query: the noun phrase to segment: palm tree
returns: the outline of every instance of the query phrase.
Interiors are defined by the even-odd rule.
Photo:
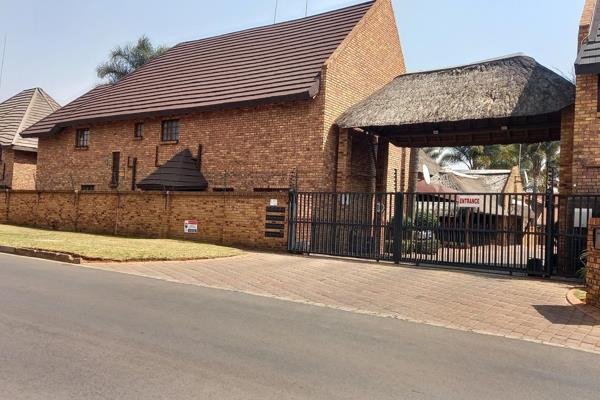
[[[559,164],[560,142],[544,142],[540,143],[522,145],[521,152],[521,169],[527,172],[530,181],[527,190],[544,191],[546,187],[548,175],[551,169],[558,170]]]
[[[500,153],[501,146],[495,145],[490,146],[463,146],[453,147],[442,153],[439,161],[442,166],[461,164],[465,165],[469,169],[482,169],[489,168]]]
[[[509,169],[516,165],[520,165],[521,173],[526,173],[530,181],[526,189],[530,190],[543,191],[546,186],[548,173],[552,169],[556,171],[559,166],[560,142],[544,142],[543,143],[481,146],[463,146],[448,148],[424,148],[427,154],[438,161],[443,166],[462,164],[471,169]]]
[[[128,44],[123,47],[119,46],[113,49],[110,54],[108,61],[101,64],[97,67],[97,74],[99,78],[106,79],[111,83],[115,83],[127,75],[156,57],[167,51],[168,47],[162,46],[154,47],[149,38],[144,35],[138,39],[136,45]]]

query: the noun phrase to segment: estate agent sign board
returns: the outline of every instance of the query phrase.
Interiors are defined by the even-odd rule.
[[[184,233],[198,233],[198,221],[196,220],[185,220],[184,223]]]

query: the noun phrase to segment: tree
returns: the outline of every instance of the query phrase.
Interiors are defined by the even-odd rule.
[[[427,154],[438,161],[443,166],[454,166],[462,164],[471,169],[509,169],[516,165],[520,165],[521,173],[527,175],[529,183],[525,188],[529,190],[544,191],[546,186],[547,176],[550,169],[558,170],[559,164],[560,142],[543,142],[542,143],[480,146],[463,146],[447,148],[424,148]]]
[[[442,166],[447,166],[459,164],[463,164],[469,169],[483,169],[490,168],[492,164],[498,157],[502,146],[494,145],[491,146],[459,146],[450,148],[441,154],[439,161]]]
[[[133,44],[128,44],[123,47],[119,46],[113,49],[110,54],[108,61],[101,64],[97,67],[97,74],[99,78],[106,79],[111,83],[115,83],[127,75],[156,57],[167,51],[168,47],[162,46],[154,47],[149,38],[144,35],[138,39],[137,43]]]

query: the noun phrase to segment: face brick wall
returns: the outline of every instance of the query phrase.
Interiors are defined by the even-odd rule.
[[[8,148],[3,148],[2,151],[3,152],[2,163],[0,163],[0,175],[0,185],[12,188],[18,190],[31,190],[35,189],[36,173],[36,166],[37,154],[34,152],[27,152],[15,150]]]
[[[297,167],[301,179],[300,183],[306,187],[320,187],[322,177],[310,167],[323,159],[320,147],[319,112],[321,101],[319,97],[315,100],[282,105],[271,105],[248,109],[229,110],[174,116],[180,120],[180,139],[178,144],[165,144],[161,142],[161,119],[153,119],[107,123],[90,126],[90,143],[86,150],[75,149],[75,128],[69,128],[58,135],[40,140],[38,158],[38,189],[43,190],[77,190],[82,185],[94,185],[97,190],[110,190],[112,152],[121,152],[121,175],[118,190],[131,190],[132,170],[126,165],[129,157],[138,159],[137,182],[154,171],[158,146],[158,164],[163,164],[179,151],[189,148],[195,156],[202,145],[202,171],[212,188],[228,185],[238,191],[251,191],[256,187],[288,188],[290,172]],[[144,122],[144,138],[140,140],[134,138],[134,127],[136,122]]]
[[[598,110],[598,75],[576,75],[576,99],[572,137],[563,129],[561,141],[561,193],[600,193],[600,114]],[[596,0],[586,0],[580,23],[580,31],[578,41],[578,47],[589,33],[594,10],[596,6]],[[569,123],[570,117],[567,111],[564,119]]]
[[[174,238],[263,249],[285,250],[287,245],[287,223],[284,223],[283,238],[265,238],[265,225],[267,221],[267,209],[272,199],[276,199],[279,207],[287,208],[288,194],[275,193],[247,194],[224,194],[198,193],[194,194],[174,193],[152,193],[130,192],[126,193],[104,192],[48,192],[2,191],[0,195],[0,223],[4,223],[62,230],[156,238],[161,237]],[[184,220],[197,219],[199,223],[199,234],[184,234],[183,229]]]
[[[600,193],[600,115],[597,110],[598,104],[598,77],[594,75],[577,75],[577,93],[575,109],[574,131],[572,142],[572,154],[573,160],[571,175],[566,178],[572,180],[572,193]]]
[[[594,244],[594,228],[600,228],[600,219],[596,218],[590,220],[589,227],[590,225],[589,234],[589,250],[587,264],[587,274],[586,278],[587,292],[587,303],[600,307],[600,250],[596,250]]]
[[[111,177],[111,152],[121,152],[119,191],[131,190],[132,171],[126,164],[129,157],[138,159],[137,182],[154,171],[157,146],[160,163],[164,163],[179,151],[188,147],[195,156],[198,148],[202,144],[202,171],[210,185],[210,190],[227,186],[239,191],[250,191],[265,188],[289,188],[291,171],[298,170],[299,191],[327,191],[335,189],[335,178],[338,137],[333,125],[338,116],[350,106],[363,99],[405,71],[400,43],[390,0],[378,0],[327,62],[322,71],[320,92],[315,99],[291,103],[172,116],[180,119],[180,140],[178,144],[160,144],[161,119],[114,122],[81,127],[90,128],[90,144],[87,150],[75,150],[75,127],[68,128],[53,137],[39,140],[37,187],[41,190],[75,190],[84,185],[94,185],[96,190],[109,190]],[[134,127],[136,122],[144,122],[144,140],[134,140]],[[356,147],[356,152],[369,152],[369,147]]]
[[[350,157],[356,159],[368,159],[372,150],[367,146],[352,145],[352,154],[346,154],[344,149],[338,149],[338,140],[347,144],[346,131],[338,131],[333,125],[336,119],[350,107],[363,100],[406,71],[400,40],[390,0],[379,0],[371,9],[326,63],[324,74],[325,99],[324,120],[326,134],[323,139],[323,147],[325,151],[326,168],[325,175],[336,176],[335,171],[329,169],[336,167],[336,155],[338,159],[337,165],[344,162],[340,157]],[[367,180],[364,173],[362,177],[348,178],[347,183],[352,185],[344,187],[344,182],[338,182],[337,191],[345,191],[357,186],[372,187],[373,183],[367,182],[357,183],[357,180]],[[390,165],[389,169],[401,168],[401,165]]]

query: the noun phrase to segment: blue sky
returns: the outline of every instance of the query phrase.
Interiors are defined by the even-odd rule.
[[[170,45],[185,41],[272,23],[276,0],[101,0],[0,0],[0,47],[7,34],[7,42],[3,76],[0,88],[0,101],[24,89],[38,86],[43,88],[59,102],[65,104],[100,83],[95,74],[95,66],[104,60],[112,47],[133,41],[145,33],[156,43]],[[584,0],[393,0],[408,71],[414,71],[466,63],[518,52],[526,53],[548,67],[570,74],[575,57],[578,23]],[[305,10],[305,0],[279,0],[278,21],[303,17]],[[363,2],[343,0],[309,0],[309,15]]]

